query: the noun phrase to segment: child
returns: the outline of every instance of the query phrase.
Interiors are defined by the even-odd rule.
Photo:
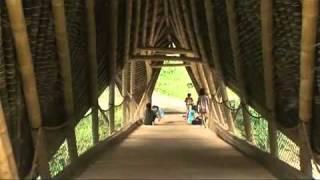
[[[192,106],[191,111],[190,109],[188,113],[187,120],[188,124],[192,124],[192,123],[196,118],[196,116],[197,106]]]
[[[191,97],[191,93],[188,93],[186,99],[185,97],[186,111],[186,117],[187,121],[188,119],[189,110],[192,109],[193,103],[193,98]]]

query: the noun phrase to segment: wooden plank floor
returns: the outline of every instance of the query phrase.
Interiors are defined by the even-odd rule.
[[[87,169],[77,178],[80,179],[153,179],[220,179],[224,178],[233,179],[274,179],[274,176],[261,166],[254,161],[249,159],[221,140],[213,133],[199,126],[191,126],[186,124],[180,115],[167,115],[158,126],[142,126],[116,147],[111,150],[107,151],[99,157],[97,161],[91,163]]]

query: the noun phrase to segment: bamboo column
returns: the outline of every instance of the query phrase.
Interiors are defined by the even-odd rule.
[[[110,122],[109,126],[111,135],[114,132],[115,128],[115,106],[114,108],[115,100],[115,82],[117,63],[117,59],[118,39],[118,24],[119,6],[119,2],[117,1],[111,1],[111,40],[112,44],[111,51],[111,60],[110,64],[111,68],[111,80],[109,88],[109,109],[110,107],[109,114],[109,118]]]
[[[219,84],[221,92],[222,100],[223,102],[227,102],[228,98],[226,90],[225,81],[224,75],[222,70],[221,61],[219,50],[219,46],[217,41],[216,32],[216,27],[214,15],[214,11],[213,5],[211,0],[205,0],[205,6],[204,4],[206,15],[208,28],[210,45],[213,58],[214,68],[214,70],[216,78],[219,82]],[[231,114],[230,110],[223,106],[224,114],[225,114],[227,119],[231,119],[226,121],[228,122],[233,122],[232,114]]]
[[[72,161],[74,161],[78,156],[76,142],[74,127],[74,108],[72,80],[71,69],[71,63],[69,45],[67,30],[65,13],[64,0],[51,0],[55,27],[56,39],[58,55],[60,63],[60,71],[63,83],[64,101],[65,107],[64,105],[67,120],[72,122],[70,126],[67,130],[67,136],[68,150]]]
[[[314,79],[315,57],[317,34],[318,21],[319,9],[319,0],[306,0],[302,2],[302,30],[300,60],[300,82],[299,111],[299,115],[300,119],[304,125],[302,125],[302,129],[299,131],[305,131],[305,133],[300,133],[301,141],[300,147],[301,149],[300,153],[301,171],[307,175],[312,176],[311,153],[310,155],[308,151],[309,142],[308,129],[304,129],[305,125],[307,128],[312,117],[312,111],[313,99]]]
[[[14,158],[13,149],[12,151],[11,143],[9,138],[9,134],[7,130],[6,122],[2,106],[0,101],[0,177],[4,179],[18,179],[18,175],[16,165]]]
[[[272,16],[273,8],[273,2],[268,0],[261,0],[261,15],[262,37],[262,48],[263,58],[264,72],[264,76],[265,96],[266,106],[271,113],[270,119],[268,123],[268,127],[269,141],[270,151],[273,156],[276,157],[278,156],[277,136],[276,115],[275,103],[274,84],[273,77],[274,79],[274,72],[273,53],[272,48],[273,50],[273,14]]]
[[[6,0],[6,4],[8,11],[10,23],[14,38],[18,62],[22,80],[24,96],[27,106],[28,118],[33,129],[35,129],[32,132],[33,140],[34,145],[38,139],[37,132],[42,125],[42,120],[40,106],[37,89],[31,51],[23,11],[22,0]],[[42,147],[39,151],[44,155],[38,158],[37,160],[40,166],[39,169],[40,175],[44,178],[50,178],[46,146],[42,146]],[[14,168],[11,164],[12,168],[13,168],[11,173],[14,173]]]
[[[96,41],[96,34],[95,13],[95,1],[91,0],[86,0],[87,19],[88,29],[88,51],[89,59],[88,57],[89,65],[89,70],[90,90],[91,94],[90,95],[91,102],[92,118],[92,127],[93,143],[96,144],[99,142],[99,129],[98,108],[98,86],[97,88],[98,83],[97,78],[98,78],[97,69],[97,62]]]
[[[127,97],[129,96],[128,92],[129,76],[128,78],[129,68],[129,61],[130,49],[131,31],[133,8],[133,2],[132,0],[128,0],[126,6],[127,4],[126,10],[127,14],[126,19],[126,30],[125,28],[126,35],[125,40],[126,38],[125,45],[124,65],[124,67],[122,73],[122,95],[124,96],[125,100],[123,106],[123,125],[126,125],[129,118],[129,102],[127,101]]]
[[[244,124],[246,126],[246,130],[252,129],[251,126],[251,122],[247,113],[246,108],[248,111],[247,100],[247,95],[245,87],[245,81],[243,75],[243,71],[241,63],[240,53],[238,29],[237,26],[238,26],[237,21],[237,16],[235,10],[235,0],[226,0],[226,5],[228,18],[229,32],[232,50],[233,52],[234,63],[236,76],[239,86],[241,103],[245,104],[244,105],[242,109],[243,114]],[[253,139],[253,137],[249,137],[252,133],[246,131],[247,138],[248,136],[248,140]]]
[[[186,67],[186,70],[195,88],[198,93],[200,89],[200,86],[198,82],[195,77],[195,75],[194,75],[192,70],[191,67]]]

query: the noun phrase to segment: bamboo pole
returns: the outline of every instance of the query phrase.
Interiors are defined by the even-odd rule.
[[[153,0],[153,8],[152,21],[151,28],[150,32],[148,45],[151,46],[153,45],[155,33],[155,29],[157,20],[158,9],[159,5],[158,7],[159,1],[157,0]]]
[[[168,60],[173,61],[178,61],[191,62],[202,63],[200,59],[198,58],[189,57],[177,56],[168,56],[158,55],[154,55],[144,56],[138,55],[130,58],[130,61],[162,61]]]
[[[127,8],[126,10],[127,14],[126,21],[126,36],[124,62],[124,67],[122,73],[122,95],[124,96],[125,100],[124,104],[123,105],[123,125],[126,125],[128,121],[129,115],[129,104],[126,99],[129,95],[128,92],[129,76],[128,78],[129,62],[130,50],[131,30],[132,21],[133,7],[133,2],[132,0],[128,0],[126,6],[127,4]]]
[[[308,149],[308,142],[309,140],[308,129],[304,129],[305,126],[308,127],[313,115],[312,108],[313,103],[314,87],[314,79],[315,57],[317,34],[318,21],[319,9],[319,0],[302,1],[302,24],[300,62],[300,79],[299,112],[299,117],[303,124],[300,129],[300,136],[301,140],[300,149],[300,164],[302,172],[307,175],[312,176],[312,167],[311,162],[312,154],[309,154]]]
[[[164,24],[165,24],[165,20],[163,17],[160,21],[160,22],[156,31],[153,39],[151,43],[152,46],[154,46],[154,45],[161,36],[160,36],[164,28],[165,31],[165,27],[166,28]]]
[[[9,134],[7,130],[6,122],[2,106],[0,101],[0,177],[4,179],[18,179],[18,175],[16,165],[14,158],[13,149],[12,151],[11,143],[9,138]]]
[[[21,74],[24,95],[27,106],[28,116],[31,126],[35,131],[32,131],[33,141],[34,145],[38,138],[37,132],[42,125],[42,120],[40,106],[36,84],[34,69],[32,61],[32,57],[26,26],[23,10],[22,1],[20,0],[6,0],[6,4],[8,11],[11,28],[12,29],[15,42],[17,56],[18,58],[19,67]],[[37,160],[40,166],[39,169],[40,175],[44,178],[50,178],[47,155],[46,146],[42,146],[40,152],[44,155],[38,158]],[[11,168],[14,171],[15,166]]]
[[[250,119],[248,119],[249,116],[245,114],[246,112],[247,114],[246,109],[248,109],[247,102],[246,103],[247,96],[245,87],[245,83],[243,75],[243,71],[241,63],[240,54],[239,40],[238,37],[239,37],[238,32],[237,16],[235,10],[235,0],[227,0],[226,3],[228,18],[229,32],[231,44],[232,49],[233,53],[234,62],[236,77],[239,83],[240,95],[241,103],[245,104],[245,106],[242,106],[243,115],[244,121],[244,125],[247,126],[246,129],[251,129],[251,123]],[[246,132],[247,136],[248,137],[249,137],[251,133]]]
[[[150,1],[148,0],[145,1],[144,18],[143,22],[142,37],[142,45],[145,46],[148,44],[146,42],[147,38],[147,33],[148,21],[149,13],[148,9],[149,11]]]
[[[198,93],[200,89],[200,86],[195,77],[195,75],[194,75],[192,70],[191,67],[186,67],[187,72],[195,88]]]
[[[228,101],[228,97],[226,92],[226,88],[224,75],[222,69],[220,54],[216,34],[216,27],[213,9],[213,5],[211,0],[205,0],[205,6],[204,4],[206,15],[208,28],[210,45],[213,58],[214,68],[215,69],[211,71],[216,73],[212,75],[216,76],[215,77],[219,82],[221,93],[223,103]],[[228,122],[233,121],[232,115],[230,111],[230,110],[223,106],[223,110]]]
[[[36,129],[40,127],[42,122],[41,117],[41,113],[39,101],[35,76],[34,69],[32,61],[32,56],[28,36],[23,12],[22,1],[20,0],[6,0],[6,4],[8,11],[9,18],[12,31],[15,42],[17,57],[23,83],[23,90],[28,113],[28,117],[32,128]]]
[[[119,2],[117,1],[111,1],[111,28],[111,40],[112,44],[111,51],[111,63],[110,61],[111,67],[111,79],[109,91],[109,107],[110,105],[109,115],[110,125],[109,123],[110,134],[114,133],[115,127],[115,109],[114,105],[115,101],[115,82],[117,63],[117,58],[118,38],[118,24],[119,6]]]
[[[264,72],[264,76],[265,96],[266,106],[268,110],[271,114],[270,119],[268,123],[268,127],[269,141],[270,151],[273,156],[276,157],[278,156],[277,135],[276,116],[275,101],[274,84],[273,77],[274,79],[274,74],[273,51],[272,53],[273,45],[273,13],[272,15],[273,9],[273,2],[268,0],[261,0],[261,15],[262,37],[262,50],[263,58]]]
[[[193,52],[192,50],[181,48],[165,48],[149,47],[144,47],[142,48],[138,48],[140,52],[143,51],[151,51],[156,53],[160,53],[165,55],[168,54],[192,54]]]
[[[96,144],[99,142],[99,128],[98,109],[98,82],[97,77],[98,79],[97,68],[97,62],[96,41],[96,34],[95,13],[95,1],[91,0],[86,0],[87,19],[88,29],[88,51],[89,71],[90,95],[91,104],[92,116],[92,127],[93,143]]]
[[[190,48],[187,38],[186,32],[184,27],[182,21],[183,16],[181,12],[180,7],[177,1],[173,1],[173,6],[175,10],[176,8],[175,14],[175,18],[178,20],[176,20],[178,24],[178,30],[179,30],[182,37],[183,47],[189,49],[190,49]]]
[[[186,29],[187,33],[190,44],[190,46],[193,52],[195,57],[199,57],[199,53],[197,48],[194,36],[192,31],[192,27],[189,17],[187,5],[185,0],[181,0],[180,2],[182,5],[183,11],[184,23],[185,21]]]
[[[69,45],[66,23],[64,3],[64,0],[51,0],[55,27],[56,39],[58,55],[60,63],[60,67],[61,75],[63,83],[64,101],[65,107],[64,105],[67,121],[74,122],[74,108],[72,80],[71,69],[71,63]],[[68,150],[72,161],[74,161],[78,156],[75,135],[74,129],[74,125],[75,124],[71,123],[70,127],[67,131],[67,136]]]
[[[180,63],[178,64],[168,64],[158,65],[154,65],[150,66],[153,68],[157,68],[172,67],[187,67],[192,65],[184,63]]]
[[[175,29],[177,36],[176,36],[182,47],[186,48],[188,47],[184,46],[188,44],[183,40],[185,40],[182,30],[182,29],[179,23],[179,18],[177,14],[177,10],[174,3],[176,1],[169,1],[169,5],[171,12],[172,16],[171,17],[172,23],[172,27]]]
[[[135,56],[137,53],[138,55],[138,49],[137,49],[139,45],[139,34],[140,24],[141,8],[141,0],[136,0],[136,15],[134,35],[134,41],[133,46],[134,44],[133,48]]]

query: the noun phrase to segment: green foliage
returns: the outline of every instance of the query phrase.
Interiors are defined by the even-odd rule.
[[[187,72],[185,68],[183,67],[166,67],[161,70],[158,81],[157,82],[155,88],[155,92],[159,93],[159,94],[177,98],[182,99],[186,97],[187,93],[191,93],[194,98],[198,95]]]
[[[52,177],[53,176],[54,176],[60,172],[69,164],[70,164],[70,159],[68,153],[68,147],[66,141],[64,141],[64,142],[60,147],[56,153],[54,154],[52,158],[49,162],[49,169]]]
[[[75,131],[77,143],[78,154],[80,155],[93,146],[92,126],[92,124],[91,115],[87,117],[82,119],[77,125],[75,129]]]

